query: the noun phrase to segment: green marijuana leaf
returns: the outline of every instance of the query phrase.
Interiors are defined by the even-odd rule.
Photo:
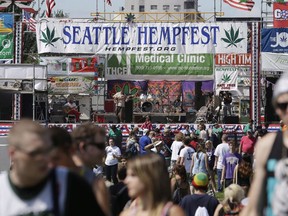
[[[133,22],[135,19],[136,18],[134,14],[130,13],[125,15],[127,16],[125,18],[127,22]]]
[[[230,34],[229,31],[224,30],[225,32],[226,38],[222,38],[220,39],[229,44],[228,45],[226,48],[231,47],[229,46],[233,46],[237,47],[237,43],[238,43],[245,39],[243,38],[239,38],[239,27],[236,32],[234,30],[232,26],[231,26],[230,30]]]
[[[225,74],[224,74],[221,80],[225,83],[229,82],[231,79],[229,75]]]
[[[52,44],[56,42],[60,39],[62,38],[58,37],[55,37],[55,27],[52,31],[51,33],[50,30],[47,26],[46,31],[47,32],[41,31],[42,35],[43,38],[39,40],[44,43],[45,43],[45,47],[49,45],[52,45],[54,48],[54,44]]]

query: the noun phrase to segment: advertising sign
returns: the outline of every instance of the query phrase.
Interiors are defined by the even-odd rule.
[[[13,14],[7,13],[0,13],[0,60],[6,60],[13,59],[13,52],[14,48],[13,43],[13,22],[14,24],[13,18]]]
[[[250,66],[252,63],[252,58],[251,53],[236,54],[232,53],[230,54],[215,54],[215,65],[224,66],[232,66],[232,65],[236,66],[241,65],[246,66]]]
[[[67,57],[41,57],[41,64],[43,65],[47,65],[47,67],[48,75],[57,76],[69,76],[67,75],[76,76],[95,76],[95,74],[98,70],[97,59],[97,57],[93,56],[89,57],[79,57],[75,58]]]
[[[237,67],[216,67],[215,70],[215,78],[216,94],[219,94],[220,91],[237,91],[237,80],[239,72]]]
[[[286,53],[262,53],[261,56],[261,66],[262,66],[261,70],[264,71],[287,71],[288,69],[288,54]]]
[[[288,36],[288,28],[274,28],[270,29],[263,29],[261,35],[261,51],[264,52],[284,53],[287,53],[288,51],[288,42],[287,44]]]
[[[77,94],[81,93],[90,94],[94,94],[94,81],[93,77],[82,77],[76,76],[78,77],[69,76],[67,77],[50,77],[48,80],[48,90],[49,94]]]
[[[287,28],[288,26],[288,2],[278,3],[280,2],[273,2],[273,24],[274,28]]]
[[[112,54],[185,54],[210,53],[246,53],[247,49],[247,23],[233,22],[205,23],[117,23],[79,22],[79,20],[67,19],[55,19],[45,19],[45,22],[37,22],[37,29],[36,33],[39,53],[59,53]]]
[[[122,78],[135,80],[136,79],[155,79],[164,80],[162,79],[171,80],[195,79],[202,80],[213,79],[213,54],[157,54],[133,54],[129,55],[107,55],[107,64],[105,77],[108,79],[113,79]]]

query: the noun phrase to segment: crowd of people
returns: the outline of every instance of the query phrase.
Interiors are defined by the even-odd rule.
[[[11,162],[10,171],[0,173],[0,215],[12,216],[17,215],[97,215],[116,216],[137,215],[158,216],[175,215],[179,216],[210,215],[286,215],[287,209],[285,202],[287,194],[287,130],[284,126],[276,133],[268,133],[268,125],[253,127],[253,120],[245,126],[245,133],[240,141],[223,132],[221,125],[215,123],[212,128],[207,129],[204,123],[200,123],[197,129],[192,131],[188,126],[174,134],[167,126],[163,132],[156,128],[152,129],[148,117],[143,127],[133,129],[125,141],[121,132],[114,124],[107,133],[104,128],[92,123],[87,123],[80,125],[71,132],[59,127],[46,128],[34,121],[25,119],[15,124],[10,131],[8,137],[8,151]],[[284,125],[288,124],[287,108],[288,104],[288,94],[287,77],[282,77],[276,84],[272,102],[278,115],[282,120]],[[217,197],[224,191],[224,198],[218,201]]]

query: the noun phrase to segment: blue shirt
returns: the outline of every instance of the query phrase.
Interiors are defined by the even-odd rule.
[[[150,138],[146,135],[145,135],[141,137],[139,141],[140,149],[140,154],[146,154],[145,146],[147,146],[147,145],[152,143]]]

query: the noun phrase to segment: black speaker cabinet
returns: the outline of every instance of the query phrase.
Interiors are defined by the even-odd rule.
[[[129,101],[125,102],[125,122],[127,123],[131,123],[133,120],[133,100],[127,100]]]
[[[226,116],[224,117],[223,118],[223,123],[226,124],[239,124],[239,117],[237,116]]]
[[[194,123],[196,120],[196,113],[194,112],[186,112],[186,123]]]

